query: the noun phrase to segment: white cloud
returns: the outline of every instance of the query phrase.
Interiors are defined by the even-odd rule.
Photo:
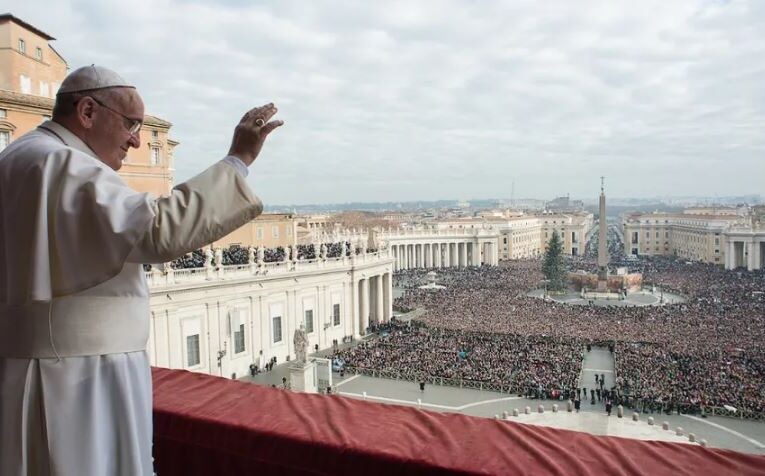
[[[547,198],[566,192],[585,198],[597,194],[599,175],[607,174],[612,195],[631,196],[762,193],[765,180],[765,62],[765,2],[690,0],[627,2],[507,1],[390,2],[286,1],[244,7],[237,2],[183,2],[179,0],[141,0],[128,4],[110,1],[24,2],[13,13],[58,38],[54,45],[74,67],[95,62],[113,67],[138,84],[150,112],[172,121],[174,138],[181,142],[176,155],[177,179],[187,178],[225,154],[234,124],[248,108],[274,100],[286,125],[274,133],[250,176],[267,203],[314,203],[464,197],[508,197],[510,181],[516,181],[516,194]]]

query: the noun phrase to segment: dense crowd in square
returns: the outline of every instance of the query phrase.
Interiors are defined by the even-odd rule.
[[[447,288],[437,291],[418,289],[426,280],[427,270],[407,270],[396,273],[393,284],[404,289],[404,294],[393,302],[396,310],[405,312],[418,308],[426,310],[412,325],[395,324],[380,338],[338,354],[350,369],[374,369],[412,379],[454,378],[485,383],[527,395],[530,388],[543,395],[561,395],[576,391],[583,353],[588,345],[608,345],[614,350],[616,369],[615,395],[647,409],[681,408],[686,411],[698,411],[703,407],[730,405],[751,414],[765,414],[765,351],[762,346],[765,336],[765,276],[764,272],[727,271],[711,265],[660,257],[635,261],[617,257],[615,265],[623,264],[644,275],[645,281],[686,297],[685,303],[660,306],[573,306],[528,296],[529,291],[539,287],[543,279],[540,260],[502,262],[500,266],[437,270],[439,283]],[[595,268],[595,262],[588,256],[569,263],[575,268]]]

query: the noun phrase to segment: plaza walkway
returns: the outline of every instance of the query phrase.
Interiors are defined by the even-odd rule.
[[[603,388],[607,390],[611,389],[615,384],[615,366],[613,354],[605,347],[592,347],[590,351],[586,352],[582,364],[582,370],[580,376],[578,387],[582,388],[586,388],[588,392],[593,389],[599,388],[595,382],[595,374],[599,376],[604,375],[605,382]],[[583,396],[583,407],[586,406],[584,402],[585,398]],[[589,394],[587,399],[589,401]]]

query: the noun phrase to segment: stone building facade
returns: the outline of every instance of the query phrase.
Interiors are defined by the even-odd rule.
[[[765,255],[765,227],[757,218],[757,209],[736,211],[731,209],[720,210],[714,214],[710,213],[711,209],[705,209],[703,214],[697,213],[698,210],[689,210],[685,213],[637,213],[625,215],[622,220],[625,254],[637,256],[675,256],[689,260],[715,264],[730,269],[743,267],[752,270],[763,269],[763,259]]]

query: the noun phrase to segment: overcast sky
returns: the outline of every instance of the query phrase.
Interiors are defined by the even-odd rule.
[[[570,0],[488,1],[274,1],[270,2],[142,0],[125,1],[36,1],[15,2],[10,12],[57,38],[53,44],[73,69],[92,62],[113,68],[138,86],[149,112],[172,122],[171,136],[182,144],[176,149],[176,181],[182,181],[225,155],[234,125],[248,108],[273,101],[286,125],[274,133],[251,171],[250,181],[266,204],[510,197],[513,179],[516,197],[550,198],[568,192],[575,198],[596,199],[600,175],[605,175],[610,196],[765,194],[765,1],[660,0],[575,2]]]

